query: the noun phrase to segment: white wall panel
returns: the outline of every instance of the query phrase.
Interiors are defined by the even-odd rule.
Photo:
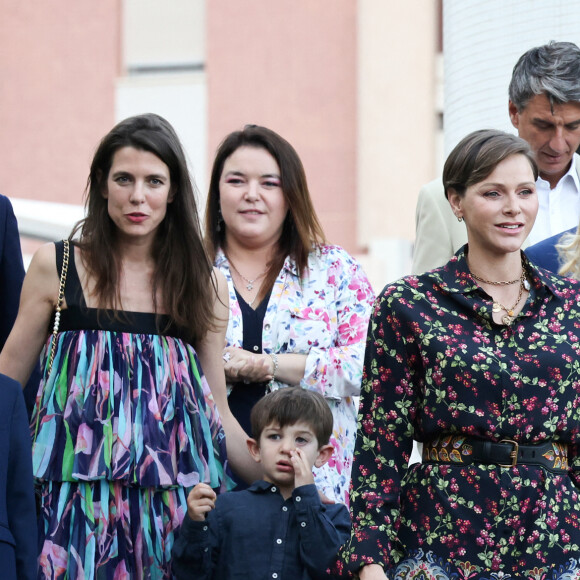
[[[131,70],[141,67],[203,64],[205,60],[205,35],[206,31],[205,10],[205,0],[172,0],[165,2],[158,0],[123,0],[123,27],[122,42],[123,62],[126,69]]]

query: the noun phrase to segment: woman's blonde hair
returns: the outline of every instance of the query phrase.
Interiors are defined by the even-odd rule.
[[[561,275],[573,278],[580,280],[580,234],[576,233],[566,233],[560,238],[556,247],[559,256],[559,260],[562,265],[558,272]]]

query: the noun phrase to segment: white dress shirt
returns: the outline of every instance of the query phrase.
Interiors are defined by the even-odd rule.
[[[576,168],[578,161],[578,155],[574,154],[568,172],[560,179],[555,188],[551,189],[549,182],[539,176],[536,184],[539,206],[537,217],[533,228],[527,240],[529,246],[571,228],[578,226],[580,218],[580,181]]]

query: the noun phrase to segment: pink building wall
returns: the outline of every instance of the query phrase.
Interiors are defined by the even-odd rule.
[[[120,0],[64,0],[38,1],[4,0],[0,22],[0,73],[4,81],[0,82],[0,192],[8,196],[71,203],[81,203],[91,158],[98,141],[114,124],[115,80],[119,73],[120,53]]]
[[[207,63],[209,152],[211,157],[219,143],[228,133],[250,123],[264,125],[278,132],[295,147],[304,165],[314,203],[329,241],[340,244],[350,251],[356,251],[356,75],[356,3],[351,0],[334,0],[330,3],[307,0],[291,0],[230,2],[223,0],[211,0],[207,5]]]

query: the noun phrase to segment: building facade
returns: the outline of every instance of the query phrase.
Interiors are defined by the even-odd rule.
[[[304,163],[314,203],[329,240],[361,258],[376,287],[406,272],[413,241],[415,200],[420,186],[437,174],[437,34],[439,27],[438,3],[428,0],[408,4],[387,0],[339,0],[315,2],[308,0],[245,0],[173,0],[168,4],[152,0],[117,0],[35,3],[4,0],[0,60],[4,79],[0,89],[0,191],[11,198],[81,205],[91,156],[100,138],[120,119],[143,112],[157,112],[172,122],[186,147],[203,206],[213,151],[226,134],[248,123],[263,124],[279,132],[295,146]],[[31,235],[44,238],[27,214],[35,206],[25,203],[16,208]],[[62,226],[65,232],[72,218],[66,218]]]

